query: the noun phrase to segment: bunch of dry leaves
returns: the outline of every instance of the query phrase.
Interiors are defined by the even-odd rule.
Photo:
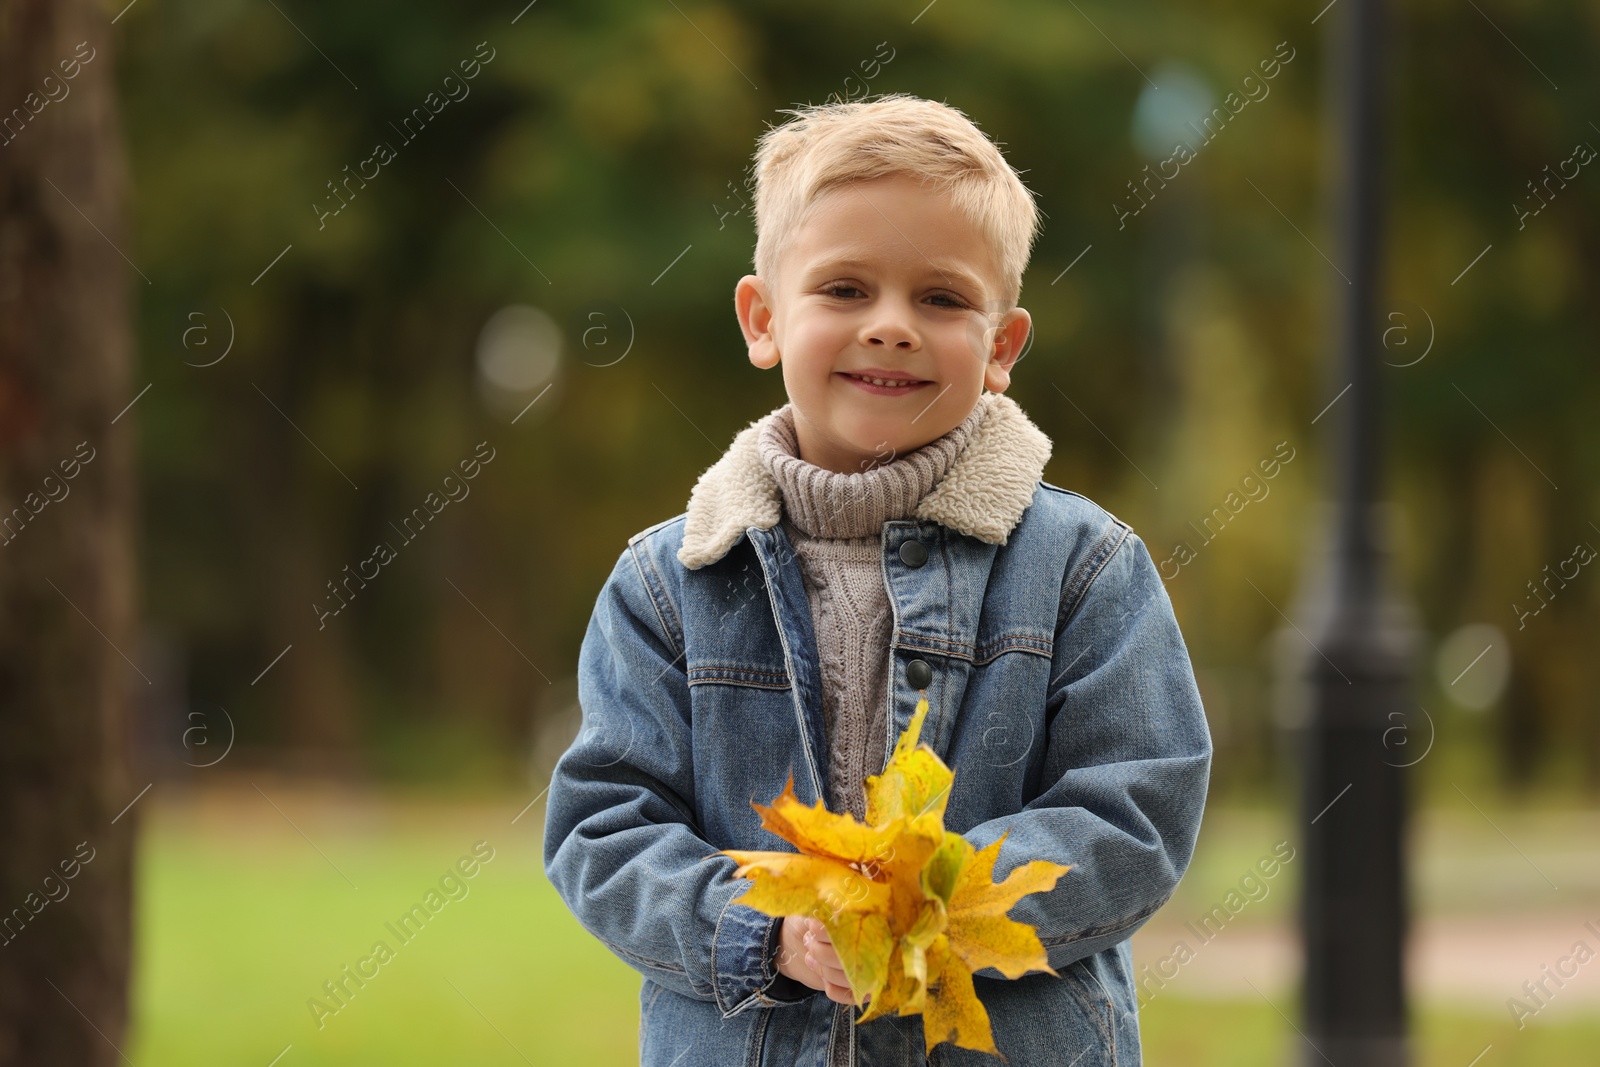
[[[867,778],[865,821],[828,811],[822,800],[808,808],[793,794],[793,775],[770,807],[754,803],[764,827],[795,846],[797,852],[723,850],[740,865],[734,873],[754,883],[737,901],[770,916],[809,915],[821,920],[838,955],[858,1007],[871,1000],[859,1023],[887,1014],[923,1015],[926,1048],[944,1042],[997,1055],[987,1013],[974,991],[973,972],[991,966],[1012,980],[1032,971],[1055,973],[1034,927],[1008,919],[1007,912],[1022,896],[1051,889],[1069,867],[1039,859],[1017,867],[1003,883],[994,884],[994,866],[1006,835],[980,850],[942,825],[954,774],[919,737],[929,704],[923,696],[883,773]]]

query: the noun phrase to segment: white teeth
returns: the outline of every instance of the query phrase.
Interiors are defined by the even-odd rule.
[[[858,380],[866,381],[881,386],[904,386],[916,383],[904,380],[887,380],[865,377],[858,375],[849,375]]]

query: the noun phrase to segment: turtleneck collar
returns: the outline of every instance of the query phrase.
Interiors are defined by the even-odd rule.
[[[839,473],[800,459],[793,403],[789,403],[770,414],[758,436],[759,459],[781,492],[784,513],[792,524],[807,536],[830,538],[877,537],[885,522],[914,517],[916,507],[944,475],[981,423],[987,406],[979,402],[962,422],[937,439],[911,451],[858,472]]]
[[[1002,546],[1033,499],[1051,452],[1051,441],[1010,398],[1003,394],[984,392],[978,402],[986,410],[967,443],[935,485],[916,505],[914,518],[936,522],[956,532]],[[701,474],[693,488],[684,516],[683,539],[676,556],[687,569],[698,569],[718,560],[751,528],[771,529],[781,521],[783,498],[777,482],[760,459],[759,437],[768,413],[738,432],[726,453]]]

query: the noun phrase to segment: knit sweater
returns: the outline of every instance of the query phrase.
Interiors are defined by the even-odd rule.
[[[864,818],[864,779],[882,771],[888,730],[890,643],[894,621],[882,571],[882,527],[886,522],[914,518],[919,504],[944,476],[983,420],[987,405],[980,401],[962,422],[937,439],[880,465],[859,472],[837,473],[799,458],[793,404],[786,404],[764,420],[758,438],[759,459],[775,481],[782,498],[783,527],[793,545],[808,596],[822,678],[823,712],[828,745],[830,808]]]

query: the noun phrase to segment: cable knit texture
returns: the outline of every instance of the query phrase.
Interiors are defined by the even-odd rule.
[[[831,471],[799,458],[793,406],[788,403],[766,419],[758,439],[759,458],[776,483],[782,498],[785,531],[793,544],[808,594],[822,678],[824,721],[829,744],[830,809],[864,817],[864,779],[881,771],[887,740],[889,646],[894,620],[882,574],[881,551],[882,526],[888,521],[912,518],[919,503],[946,473],[982,420],[987,406],[979,403],[963,422],[932,442],[880,465],[849,474]]]

